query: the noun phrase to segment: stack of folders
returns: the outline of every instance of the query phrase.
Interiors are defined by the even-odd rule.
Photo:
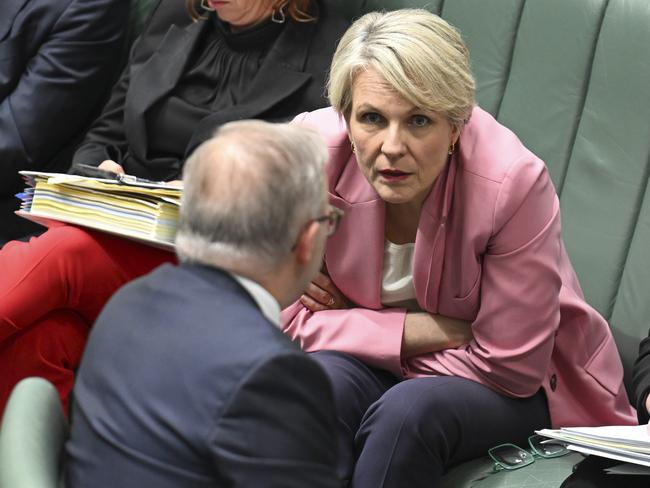
[[[635,426],[616,426],[563,428],[558,430],[544,429],[537,432],[538,434],[565,442],[569,449],[587,454],[599,456],[644,466],[650,466],[650,436],[648,432],[648,425],[639,425]]]
[[[136,240],[159,247],[172,249],[177,228],[182,189],[164,184],[141,183],[134,181],[129,182],[72,175],[26,171],[21,171],[22,175],[28,186],[19,196],[22,200],[19,215],[47,226],[52,225],[52,221],[63,222],[98,230]]]

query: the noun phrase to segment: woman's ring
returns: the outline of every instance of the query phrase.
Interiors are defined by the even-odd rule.
[[[334,298],[332,295],[327,303],[327,306],[332,307],[334,306],[335,302]]]

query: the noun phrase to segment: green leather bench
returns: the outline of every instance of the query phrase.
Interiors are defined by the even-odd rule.
[[[647,335],[650,322],[650,146],[650,1],[644,0],[371,0],[355,2],[339,0],[339,4],[352,18],[368,11],[414,7],[427,8],[459,28],[471,52],[473,70],[477,79],[477,102],[512,130],[547,164],[561,200],[564,240],[588,301],[609,321],[622,357],[628,382],[640,340]],[[491,473],[492,464],[487,457],[453,468],[446,477],[444,485],[450,487],[558,487],[581,457],[575,454],[568,457],[539,461],[518,471]]]

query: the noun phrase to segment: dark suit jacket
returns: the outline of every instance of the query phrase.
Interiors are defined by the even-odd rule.
[[[68,455],[68,487],[133,487],[199,487],[312,488],[340,486],[335,473],[336,449],[333,400],[326,374],[261,313],[253,299],[230,275],[212,268],[184,265],[178,266],[164,265],[149,275],[126,285],[110,300],[92,330],[76,381]]]
[[[187,62],[203,30],[211,27],[209,22],[191,23],[179,0],[162,0],[156,8],[139,42],[134,47],[132,61],[115,88],[102,116],[90,130],[85,141],[76,152],[73,163],[98,164],[107,158],[121,163],[127,153],[134,154],[142,164],[134,163],[125,169],[129,174],[160,180],[179,178],[183,162],[169,158],[153,159],[147,155],[149,145],[145,123],[145,112],[174,88],[185,71]],[[217,127],[225,122],[242,119],[286,120],[298,113],[329,105],[325,96],[325,82],[328,70],[337,42],[349,24],[348,20],[329,10],[327,1],[315,0],[311,13],[318,18],[318,22],[300,23],[288,18],[286,26],[267,55],[257,76],[252,80],[244,103],[208,116],[200,122],[186,148],[186,156],[198,145],[212,135]],[[158,45],[164,27],[171,25]]]
[[[9,226],[19,202],[12,195],[22,188],[17,171],[26,169],[65,170],[68,166],[78,137],[91,121],[114,79],[114,72],[121,55],[129,2],[124,0],[2,0],[0,4],[0,202],[0,241],[14,235]]]
[[[633,370],[633,402],[637,411],[637,415],[640,423],[646,423],[650,420],[650,416],[645,407],[646,399],[650,393],[650,331],[649,336],[642,341],[639,348],[639,355],[635,363]]]

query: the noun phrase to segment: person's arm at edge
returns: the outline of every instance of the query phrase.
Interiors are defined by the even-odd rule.
[[[647,423],[650,419],[650,331],[649,336],[642,340],[639,346],[639,355],[636,360],[633,369],[632,383],[633,385],[634,404],[636,408],[639,422],[641,424]]]
[[[128,12],[128,4],[120,1],[89,2],[80,0],[70,2],[37,52],[28,62],[23,74],[13,91],[0,102],[0,132],[14,135],[10,137],[3,137],[0,149],[3,171],[15,171],[41,168],[57,156],[58,152],[73,141],[89,122],[91,112],[106,94],[106,90],[123,44],[124,25]]]

